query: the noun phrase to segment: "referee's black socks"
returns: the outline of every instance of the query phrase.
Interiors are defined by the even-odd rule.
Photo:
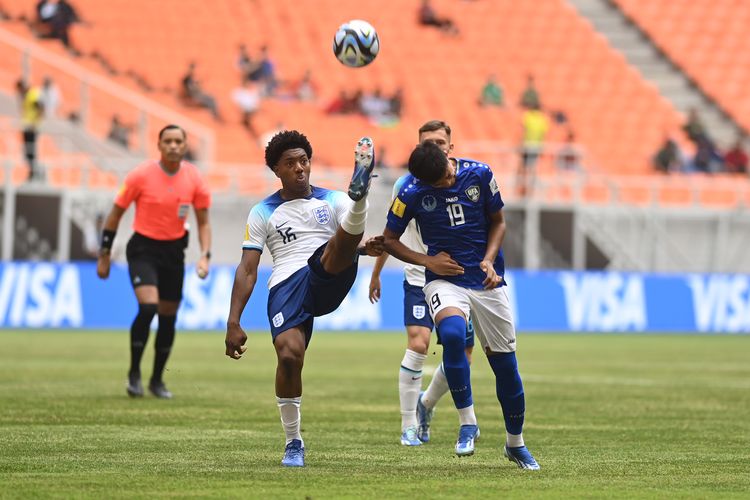
[[[140,362],[149,336],[150,326],[153,318],[157,312],[157,304],[153,303],[148,303],[144,304],[139,304],[139,310],[131,326],[130,333],[131,362],[130,369],[130,374],[140,373]]]
[[[151,380],[154,382],[161,382],[163,372],[171,351],[175,336],[175,331],[176,315],[163,315],[159,314],[157,334],[155,344],[155,353],[153,374]]]

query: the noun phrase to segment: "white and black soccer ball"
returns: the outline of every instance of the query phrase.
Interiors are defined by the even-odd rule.
[[[376,57],[379,51],[380,45],[378,35],[374,27],[366,21],[360,20],[351,20],[341,25],[335,33],[333,44],[333,51],[338,60],[343,64],[349,67],[362,67],[371,63]]]

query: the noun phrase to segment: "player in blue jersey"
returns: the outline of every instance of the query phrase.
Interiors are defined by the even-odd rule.
[[[355,281],[359,254],[376,256],[382,253],[382,237],[371,238],[361,245],[366,220],[367,194],[374,162],[373,141],[367,137],[360,139],[355,151],[355,169],[347,194],[311,186],[309,179],[311,168],[312,148],[306,137],[297,131],[285,131],[275,135],[266,147],[265,158],[267,164],[281,181],[282,188],[252,208],[245,227],[242,257],[235,274],[225,342],[227,356],[238,360],[246,350],[245,344],[247,337],[240,325],[240,318],[255,286],[260,255],[267,246],[273,259],[273,269],[268,283],[269,291],[267,310],[277,361],[275,388],[286,444],[282,466],[303,466],[305,450],[300,432],[302,383],[302,369],[306,350],[312,335],[314,317],[330,313],[339,306]]]
[[[431,333],[434,325],[422,290],[425,284],[425,268],[407,263],[404,267],[404,322],[407,332],[407,347],[399,368],[399,395],[401,418],[401,444],[407,446],[417,446],[430,441],[430,424],[436,404],[449,389],[442,365],[438,366],[427,389],[421,394],[423,365],[427,357]],[[453,149],[450,126],[443,121],[432,120],[425,123],[419,130],[419,142],[431,142],[436,144],[448,157]],[[416,226],[416,221],[410,221],[401,237],[401,241],[412,250],[425,254],[427,251]],[[371,302],[377,302],[381,295],[380,273],[388,257],[388,253],[383,253],[375,262],[371,277],[369,296]],[[470,363],[474,342],[473,330],[470,322],[466,339],[466,354]],[[410,174],[406,174],[398,179],[394,185],[392,198],[396,197],[403,187]]]
[[[516,361],[516,335],[507,292],[504,288],[504,262],[501,247],[506,228],[502,210],[503,204],[495,178],[487,165],[469,160],[450,161],[438,146],[428,141],[416,146],[409,159],[409,170],[411,175],[391,205],[384,234],[386,251],[403,261],[424,266],[426,270],[425,296],[443,345],[443,367],[459,417],[460,427],[455,450],[458,456],[473,455],[477,427],[473,404],[469,365],[464,351],[467,323],[469,316],[496,378],[496,391],[504,416],[506,432],[505,456],[523,469],[539,469],[539,465],[525,446],[522,433],[525,409],[524,392]],[[427,255],[411,250],[398,240],[412,218],[416,221],[427,249]]]

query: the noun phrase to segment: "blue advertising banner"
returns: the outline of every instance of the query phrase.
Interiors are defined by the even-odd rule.
[[[509,271],[506,277],[518,331],[661,332],[713,332],[750,333],[750,276],[717,274],[650,274],[615,272],[527,271]],[[128,328],[137,308],[125,265],[114,265],[109,280],[103,281],[97,278],[94,263],[43,263],[9,262],[0,264],[0,328]],[[381,278],[383,294],[380,303],[371,304],[368,299],[370,268],[362,266],[353,288],[337,311],[315,320],[316,330],[402,330],[402,273],[395,269],[385,269]],[[234,274],[234,266],[214,266],[207,280],[200,280],[191,267],[186,273],[183,302],[178,317],[178,329],[224,329],[227,316]],[[243,316],[243,326],[254,331],[268,329],[266,306],[268,292],[266,284],[271,269],[262,268],[256,287]]]

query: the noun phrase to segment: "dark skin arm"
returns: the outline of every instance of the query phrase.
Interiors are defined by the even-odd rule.
[[[385,250],[391,255],[405,262],[422,266],[438,275],[445,276],[454,276],[463,274],[464,269],[445,252],[441,252],[433,256],[429,256],[412,250],[399,241],[400,235],[386,228],[383,233]]]
[[[485,289],[492,289],[498,286],[502,281],[502,277],[497,274],[494,268],[494,261],[500,250],[506,231],[506,224],[501,210],[489,215],[490,225],[488,232],[487,245],[484,258],[480,264],[480,268],[487,274],[487,278],[483,282]]]
[[[211,249],[211,229],[208,214],[208,209],[196,209],[195,212],[198,228],[198,235],[201,252],[201,256],[196,266],[196,272],[201,279],[205,279],[209,271],[209,260],[205,253]]]
[[[257,272],[261,254],[258,250],[243,249],[242,258],[236,270],[234,283],[232,289],[231,295],[230,310],[227,322],[227,328],[225,340],[226,349],[225,354],[233,359],[240,359],[247,349],[244,345],[247,339],[247,335],[240,325],[240,317],[251,295],[257,280]]]
[[[125,210],[114,203],[103,224],[103,229],[116,232]],[[107,279],[110,273],[111,259],[110,252],[108,250],[100,252],[97,261],[97,276],[102,279]]]

